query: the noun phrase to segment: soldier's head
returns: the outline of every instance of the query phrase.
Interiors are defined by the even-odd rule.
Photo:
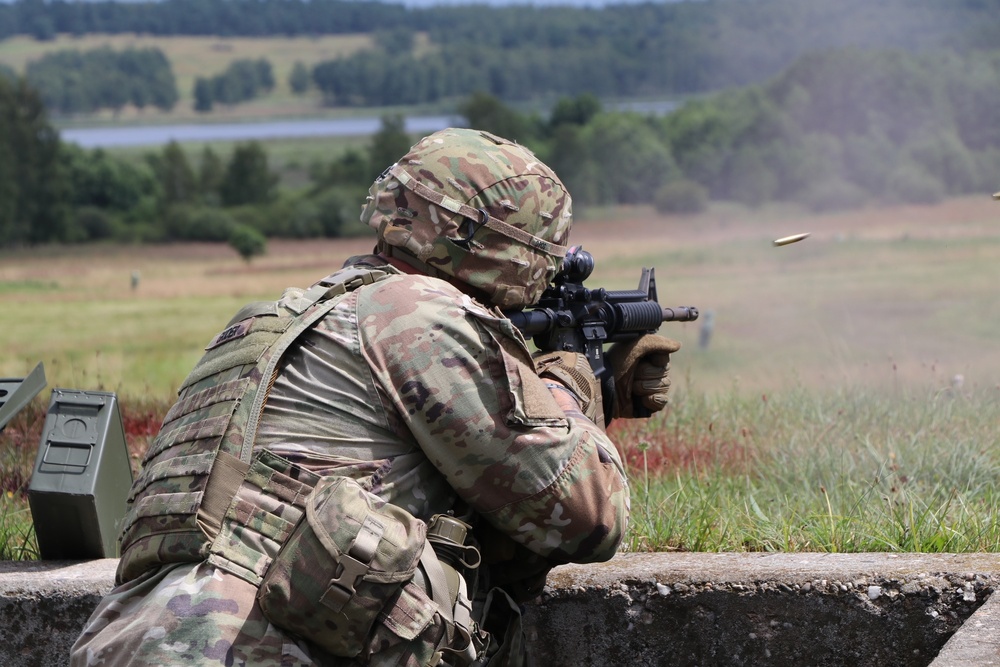
[[[489,133],[469,129],[446,129],[424,137],[372,184],[361,220],[378,231],[377,252],[400,260],[422,272],[471,288],[470,292],[501,308],[514,309],[535,303],[561,265],[572,222],[571,197],[555,173],[524,147]]]

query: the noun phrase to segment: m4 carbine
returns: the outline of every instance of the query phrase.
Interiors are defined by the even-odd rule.
[[[552,284],[545,289],[538,303],[529,309],[505,314],[516,328],[541,351],[567,351],[585,354],[601,386],[605,419],[610,419],[615,398],[614,371],[606,362],[603,347],[607,343],[626,342],[657,331],[662,323],[670,321],[695,321],[699,313],[696,307],[663,308],[657,301],[654,272],[652,268],[642,268],[639,285],[636,290],[611,291],[603,288],[589,289],[582,284],[592,274],[595,264],[593,256],[579,246],[573,246],[569,250]],[[648,415],[649,411],[636,404],[635,415]]]

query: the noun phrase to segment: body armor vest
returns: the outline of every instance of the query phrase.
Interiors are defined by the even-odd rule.
[[[268,565],[304,511],[305,500],[319,477],[266,451],[251,455],[259,421],[282,356],[299,337],[329,312],[347,292],[395,273],[394,269],[346,268],[323,279],[296,298],[251,304],[243,308],[207,346],[206,352],[181,386],[178,399],[165,417],[161,430],[144,457],[142,470],[129,493],[129,506],[123,525],[117,583],[123,583],[163,564],[206,560],[257,585]]]

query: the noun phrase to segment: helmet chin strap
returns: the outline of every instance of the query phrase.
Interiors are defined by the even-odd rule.
[[[377,255],[394,267],[407,274],[416,275],[422,275],[425,273],[419,270],[399,257],[391,254],[391,246],[387,246],[385,250],[378,252]]]

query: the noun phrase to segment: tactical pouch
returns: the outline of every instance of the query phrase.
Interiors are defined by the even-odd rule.
[[[346,477],[327,477],[320,481],[306,502],[306,513],[266,572],[258,592],[257,599],[266,617],[277,626],[302,636],[337,656],[355,657],[365,650],[373,627],[378,620],[389,621],[387,608],[399,599],[403,587],[413,576],[425,544],[426,525],[401,508],[385,502],[363,488],[358,482]],[[433,608],[421,618],[409,618],[409,627],[399,628],[413,639],[433,621]]]

